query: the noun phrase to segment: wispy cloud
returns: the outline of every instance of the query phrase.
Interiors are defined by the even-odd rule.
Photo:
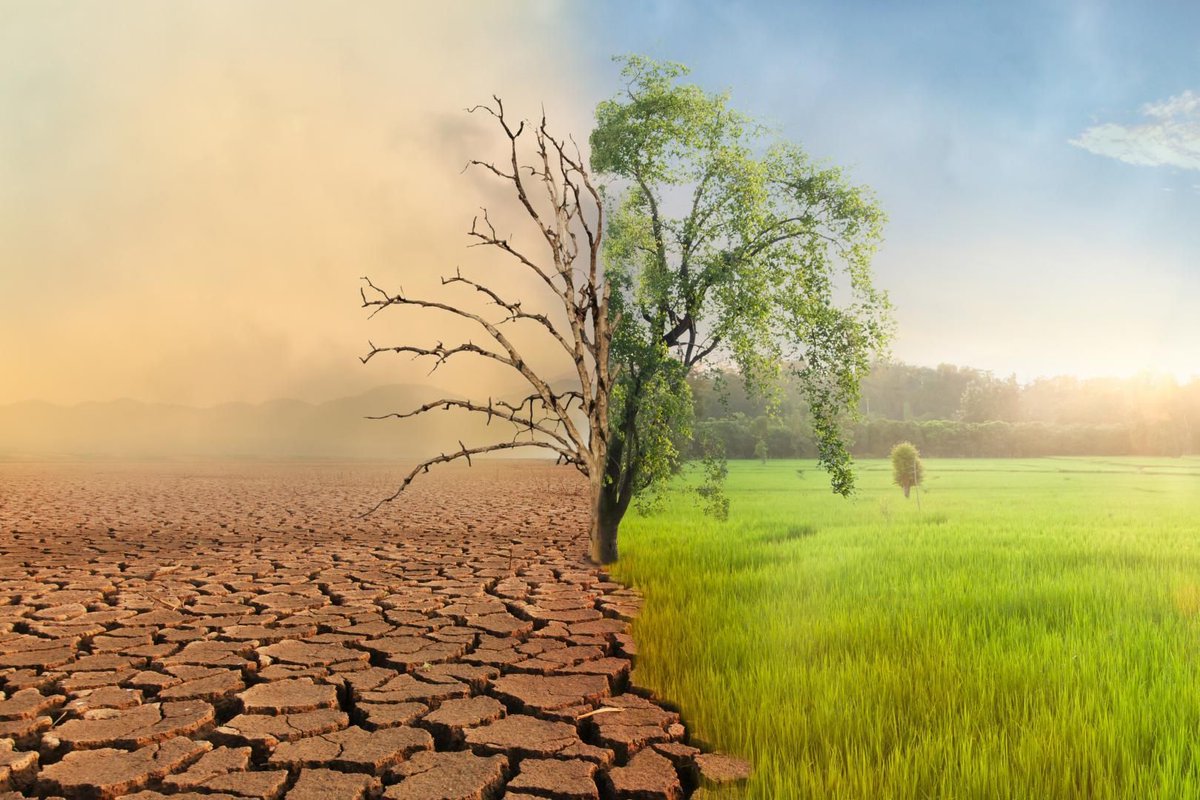
[[[1162,101],[1147,104],[1141,108],[1142,121],[1136,124],[1103,123],[1088,128],[1069,143],[1096,154],[1113,158],[1130,164],[1152,166],[1171,166],[1186,169],[1200,170],[1200,94],[1186,91]]]

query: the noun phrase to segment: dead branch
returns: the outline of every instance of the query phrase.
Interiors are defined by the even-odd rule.
[[[408,419],[441,410],[459,409],[512,425],[513,439],[472,448],[459,441],[459,450],[426,459],[408,474],[395,493],[376,504],[365,515],[396,499],[416,477],[432,466],[485,453],[522,447],[539,447],[555,452],[558,463],[572,464],[586,475],[601,475],[607,455],[608,430],[609,354],[611,327],[608,317],[609,287],[603,283],[599,260],[603,220],[602,197],[590,179],[576,141],[557,137],[550,132],[544,111],[538,124],[511,123],[498,96],[491,105],[476,105],[467,112],[488,114],[497,122],[507,141],[505,163],[471,159],[467,167],[478,167],[510,186],[525,217],[537,228],[547,251],[544,257],[513,245],[511,237],[501,236],[485,207],[473,220],[467,235],[474,240],[470,247],[492,247],[504,254],[503,264],[528,271],[553,292],[562,313],[529,307],[521,300],[508,299],[489,282],[463,276],[460,270],[442,279],[442,285],[463,284],[503,312],[503,318],[494,320],[449,302],[409,297],[402,290],[391,294],[364,276],[359,297],[372,318],[386,308],[407,307],[435,310],[470,321],[486,333],[490,341],[479,344],[473,341],[427,346],[409,343],[379,346],[370,341],[364,364],[383,352],[433,359],[431,373],[452,358],[472,356],[501,363],[519,373],[532,392],[519,401],[440,399],[408,411],[383,414],[371,419]],[[538,326],[572,360],[579,385],[557,392],[535,370],[499,326],[523,320]],[[577,423],[579,414],[586,416],[586,428]],[[531,192],[542,198],[535,204]]]
[[[553,438],[564,447],[570,447],[570,442],[551,428],[543,427],[548,422],[554,423],[558,418],[552,415],[546,415],[536,420],[517,416],[524,404],[515,408],[507,403],[490,399],[486,407],[468,400],[452,399],[441,399],[424,404],[413,410],[406,412],[393,412],[381,415],[366,417],[373,420],[411,418],[435,410],[450,410],[455,408],[486,415],[490,424],[492,418],[500,418],[530,432],[540,433]],[[532,400],[526,400],[530,405],[532,410]]]
[[[358,517],[364,518],[372,514],[384,505],[397,499],[419,474],[429,471],[430,467],[440,464],[462,459],[467,461],[470,466],[470,456],[523,447],[538,447],[555,451],[564,462],[580,466],[579,461],[568,452],[559,448],[551,443],[539,441],[522,441],[520,442],[501,442],[473,448],[467,448],[460,442],[460,449],[452,453],[443,453],[425,460],[410,471],[393,494],[384,498]]]
[[[545,314],[525,312],[520,301],[512,302],[505,301],[493,290],[477,282],[461,276],[461,272],[456,272],[455,276],[441,279],[443,285],[461,283],[473,288],[491,299],[493,304],[505,309],[509,314],[502,322],[524,319],[536,322],[546,329],[550,334],[564,349],[569,355],[573,353],[570,345],[557,328]]]

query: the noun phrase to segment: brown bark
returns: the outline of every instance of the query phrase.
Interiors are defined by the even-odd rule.
[[[611,493],[603,484],[603,474],[598,479],[594,478],[590,480],[592,507],[590,538],[590,558],[594,563],[603,565],[615,562],[618,558],[618,530],[622,515],[618,505],[612,501]]]

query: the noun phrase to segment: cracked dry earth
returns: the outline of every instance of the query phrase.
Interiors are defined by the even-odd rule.
[[[446,800],[489,798],[698,798],[709,784],[745,779],[745,763],[690,747],[680,717],[629,684],[636,647],[627,630],[640,599],[585,562],[583,483],[569,469],[526,463],[450,468],[424,476],[401,500],[365,521],[352,516],[395,488],[400,468],[358,464],[44,465],[0,464],[0,798],[42,797],[219,800],[231,798]]]

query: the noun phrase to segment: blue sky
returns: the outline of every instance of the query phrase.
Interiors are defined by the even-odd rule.
[[[876,272],[895,300],[900,327],[894,354],[921,363],[966,363],[1028,378],[1047,373],[1129,374],[1145,368],[1200,374],[1200,326],[1191,308],[1200,286],[1200,3],[972,2],[645,3],[590,3],[579,24],[590,31],[589,56],[600,66],[610,52],[640,52],[689,64],[698,84],[731,91],[738,107],[775,123],[814,155],[851,168],[854,178],[875,188],[891,220]]]
[[[443,272],[472,265],[465,231],[481,203],[504,205],[496,187],[461,166],[497,146],[496,132],[462,110],[499,93],[515,115],[535,115],[543,105],[556,129],[585,141],[595,104],[619,88],[612,55],[635,52],[688,64],[697,84],[732,93],[733,103],[875,190],[890,219],[874,271],[896,306],[895,356],[916,364],[956,363],[1029,379],[1048,374],[1129,375],[1145,370],[1200,374],[1200,99],[1200,2],[837,2],[753,3],[526,0],[424,4],[369,0],[346,4],[315,0],[125,0],[117,5],[69,0],[0,0],[0,342],[23,343],[0,350],[0,403],[37,398],[65,402],[123,397],[197,404],[290,397],[320,401],[385,383],[426,381],[425,368],[400,364],[372,372],[357,362],[368,339],[422,336],[419,325],[369,323],[358,306],[359,276],[436,292]],[[450,390],[472,388],[481,374],[444,372],[436,378]]]

